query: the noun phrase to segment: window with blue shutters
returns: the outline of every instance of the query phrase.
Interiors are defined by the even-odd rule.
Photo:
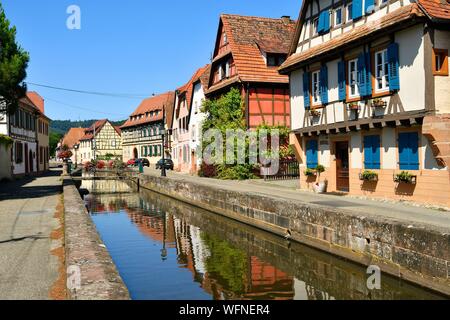
[[[307,168],[314,169],[318,166],[318,141],[316,140],[308,140],[306,144],[306,152]]]
[[[338,81],[339,99],[340,101],[344,101],[346,98],[346,85],[345,66],[345,61],[339,61],[338,64]]]
[[[399,47],[397,43],[393,43],[388,46],[387,52],[388,60],[389,83],[389,87],[390,91],[396,91],[400,89],[399,68]]]
[[[330,15],[328,10],[325,10],[319,13],[318,29],[317,30],[319,34],[327,33],[330,29]]]
[[[306,109],[310,109],[310,91],[309,87],[310,83],[310,74],[306,72],[304,72],[303,75],[303,88],[304,104],[304,108]]]
[[[364,0],[364,12],[367,14],[372,13],[374,10],[375,9],[374,0]]]
[[[355,20],[356,20],[362,17],[363,9],[363,0],[353,0],[352,3],[352,19]]]
[[[372,87],[371,70],[370,53],[361,53],[358,57],[357,68],[358,66],[358,87],[360,96],[364,97],[372,95]]]
[[[378,135],[372,135],[368,136],[364,136],[364,165],[365,169],[380,169],[380,136]]]
[[[320,82],[319,80],[320,85],[320,89],[321,103],[324,104],[328,104],[328,70],[326,65],[325,65],[321,67],[320,74]]]
[[[419,140],[418,142],[419,136],[417,132],[407,132],[403,133],[399,133],[398,138],[399,165],[400,170],[419,170],[419,157],[418,152]]]

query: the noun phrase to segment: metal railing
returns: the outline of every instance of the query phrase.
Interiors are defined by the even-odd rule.
[[[299,164],[297,160],[281,160],[279,164],[279,170],[275,173],[266,172],[264,175],[264,180],[268,181],[271,180],[284,180],[295,179],[300,177],[300,173]]]

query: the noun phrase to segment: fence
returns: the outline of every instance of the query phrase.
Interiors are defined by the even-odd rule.
[[[294,160],[281,160],[279,164],[279,168],[278,172],[274,173],[269,172],[270,170],[268,167],[267,170],[264,174],[264,179],[267,180],[286,180],[299,178],[300,174],[299,165],[298,161]]]

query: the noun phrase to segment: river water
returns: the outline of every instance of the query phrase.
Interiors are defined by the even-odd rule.
[[[83,181],[82,187],[91,191],[85,200],[99,233],[131,294],[132,299],[190,299],[263,299],[292,300],[377,299],[439,299],[444,297],[390,276],[381,275],[381,290],[368,290],[366,268],[331,255],[296,243],[291,243],[282,238],[215,214],[149,191],[134,192],[124,181]]]

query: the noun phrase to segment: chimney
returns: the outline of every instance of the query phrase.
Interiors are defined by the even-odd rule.
[[[281,19],[283,22],[283,23],[287,24],[291,22],[290,16],[285,15],[281,17]]]

